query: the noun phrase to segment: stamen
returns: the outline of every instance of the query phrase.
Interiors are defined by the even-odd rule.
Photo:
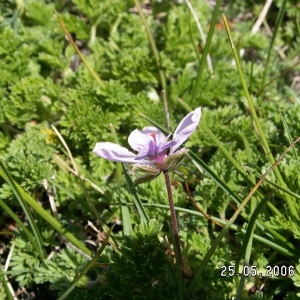
[[[157,132],[155,131],[151,133],[150,136],[152,136],[153,139],[156,144],[157,140],[156,142],[156,136]]]

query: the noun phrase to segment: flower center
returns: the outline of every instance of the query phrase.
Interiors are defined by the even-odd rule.
[[[154,161],[160,166],[162,166],[164,161],[165,155],[166,157],[166,152],[165,150],[161,152],[160,150],[159,152],[159,145],[157,143],[157,131],[153,131],[155,132],[150,133],[150,135],[152,138],[155,144],[155,148],[154,152],[152,156],[150,156],[150,159]]]

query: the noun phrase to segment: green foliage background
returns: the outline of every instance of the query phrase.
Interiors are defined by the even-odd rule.
[[[52,197],[56,208],[55,218],[79,239],[88,243],[92,252],[96,251],[99,243],[95,233],[86,224],[91,221],[103,232],[112,224],[127,220],[127,225],[111,235],[121,252],[108,245],[95,266],[68,299],[176,299],[176,288],[165,186],[162,177],[137,187],[138,194],[153,224],[141,225],[139,216],[132,205],[133,198],[118,165],[94,156],[92,149],[98,141],[115,141],[110,125],[114,127],[121,145],[128,147],[127,136],[133,130],[150,124],[138,114],[142,113],[164,126],[165,122],[161,93],[163,86],[144,26],[132,0],[94,0],[52,1],[42,0],[15,1],[0,1],[0,159],[6,166],[13,178],[46,209],[53,212],[48,200]],[[160,69],[164,72],[172,131],[187,112],[187,107],[202,107],[203,113],[199,128],[186,143],[186,147],[192,150],[238,198],[244,199],[254,185],[239,172],[205,129],[210,128],[214,135],[250,178],[259,177],[271,166],[256,132],[222,20],[216,26],[209,52],[213,67],[213,73],[205,66],[196,94],[193,93],[204,46],[200,39],[197,25],[184,1],[153,1],[143,8],[160,57]],[[279,0],[274,2],[266,19],[270,32],[264,28],[254,35],[250,31],[262,8],[263,2],[233,1],[223,3],[221,11],[231,20],[232,36],[236,45],[246,51],[242,58],[242,68],[257,111],[258,117],[274,157],[278,158],[300,133],[299,85],[295,79],[299,74],[299,8],[293,0],[287,1],[283,22],[275,41],[277,51],[273,51],[266,86],[261,86],[265,70],[265,64],[276,18],[283,4]],[[42,261],[20,228],[8,230],[12,221],[3,209],[1,213],[1,247],[5,255],[0,259],[2,267],[10,250],[12,255],[8,270],[2,269],[0,278],[9,278],[15,290],[24,287],[38,298],[55,299],[64,293],[88,261],[82,255],[69,248],[57,233],[39,216],[34,215],[42,233],[47,258]],[[256,299],[295,299],[299,293],[299,221],[292,218],[286,200],[287,195],[272,182],[279,183],[271,173],[255,201],[269,201],[273,206],[266,205],[259,213],[260,226],[256,227],[255,234],[287,248],[291,255],[286,255],[258,240],[253,240],[251,264],[259,267],[282,264],[295,266],[298,273],[292,278],[268,278],[248,277],[242,297]],[[188,210],[180,213],[179,222],[187,273],[183,284],[187,286],[221,229],[203,217],[193,214],[194,209],[184,187],[187,181],[195,202],[208,214],[224,221],[232,216],[236,208],[231,196],[197,165],[187,158],[172,175],[172,184],[176,206]],[[243,213],[236,221],[237,230],[229,232],[219,245],[188,299],[218,299],[232,299],[236,293],[238,284],[235,277],[220,278],[220,266],[242,264],[239,260],[245,232],[253,207],[247,205]],[[288,190],[295,193],[291,200],[299,216],[299,145],[280,162],[280,171]],[[60,13],[64,23],[82,54],[104,83],[100,85],[81,61],[60,26],[55,10]],[[27,224],[21,209],[9,185],[0,179],[0,198]],[[190,1],[207,35],[213,10],[206,1]],[[65,148],[51,126],[55,126],[70,150],[80,177],[69,171],[74,166]],[[8,298],[3,281],[0,290],[0,299]],[[279,237],[286,237],[291,246],[287,246]],[[137,176],[129,166],[128,171],[133,178]],[[249,285],[257,292],[252,297]]]

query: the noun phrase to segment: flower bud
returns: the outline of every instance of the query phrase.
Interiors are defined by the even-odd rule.
[[[174,153],[166,157],[166,158],[164,162],[164,170],[167,170],[176,168],[184,159],[187,155],[187,151],[188,152],[186,148],[182,148],[181,150],[177,151]]]
[[[134,182],[137,186],[138,185],[142,183],[148,182],[156,178],[160,173],[160,172],[156,174],[148,174],[141,176],[134,180]]]

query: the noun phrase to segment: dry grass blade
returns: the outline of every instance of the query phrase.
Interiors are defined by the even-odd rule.
[[[86,67],[97,81],[100,85],[102,88],[105,84],[104,82],[99,76],[88,63],[87,61],[81,52],[78,48],[71,35],[67,29],[62,19],[61,15],[57,12],[56,12],[60,25],[64,32],[68,40],[71,44],[78,55]]]
[[[191,4],[189,0],[185,0],[186,3],[188,7],[192,14],[197,26],[200,36],[202,40],[203,45],[207,44],[206,43],[206,39],[200,22],[198,19],[197,15]],[[207,62],[208,68],[211,74],[213,73],[213,69],[212,62],[211,58],[209,54],[207,54]]]
[[[251,33],[253,34],[257,33],[259,29],[264,21],[266,16],[273,1],[271,0],[267,0],[257,20],[252,28]]]
[[[189,198],[192,203],[199,212],[208,220],[221,227],[225,226],[224,225],[215,220],[210,216],[202,209],[198,205],[195,201],[192,196],[188,185],[186,181],[185,184],[185,188]]]
[[[72,164],[73,168],[73,169],[70,167],[57,155],[54,156],[54,161],[55,161],[60,165],[67,169],[77,177],[80,179],[85,181],[89,183],[93,188],[99,192],[99,193],[104,194],[104,191],[93,182],[90,180],[80,175],[76,164],[74,160],[73,156],[67,144],[62,136],[56,128],[56,127],[52,125],[52,128],[58,137],[62,144],[66,150],[68,154],[68,156]]]
[[[66,150],[73,166],[73,170],[74,170],[76,176],[78,176],[78,171],[77,166],[74,160],[71,152],[67,144],[62,136],[56,128],[56,127],[52,125],[53,126],[51,126],[54,131],[58,137],[62,144]]]

